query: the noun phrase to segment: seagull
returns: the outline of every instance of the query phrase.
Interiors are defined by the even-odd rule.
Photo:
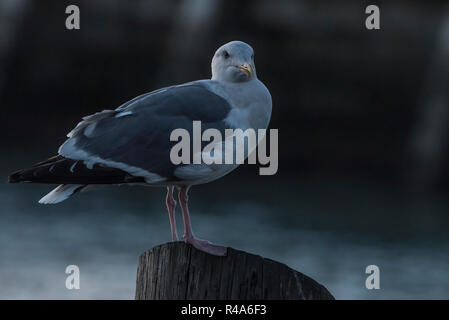
[[[172,240],[178,241],[175,214],[176,202],[174,198],[174,188],[178,193],[178,199],[184,223],[184,231],[183,240],[198,249],[213,255],[222,256],[226,255],[227,248],[196,237],[193,233],[188,205],[188,193],[191,186],[207,183],[222,177],[238,167],[238,164],[187,164],[183,163],[175,164],[170,160],[170,151],[174,143],[170,138],[172,131],[180,128],[192,133],[193,121],[200,121],[204,130],[212,128],[223,132],[227,129],[266,129],[270,120],[272,108],[272,97],[265,85],[257,78],[254,57],[254,51],[250,45],[240,41],[232,41],[218,48],[211,60],[212,79],[200,80],[164,88],[140,95],[113,110],[106,110],[84,117],[72,131],[66,135],[68,139],[60,146],[57,155],[30,167],[16,172],[9,176],[9,183],[25,182],[55,184],[59,185],[38,202],[44,204],[60,203],[79,191],[84,191],[98,185],[139,185],[164,187],[167,189],[166,200]]]

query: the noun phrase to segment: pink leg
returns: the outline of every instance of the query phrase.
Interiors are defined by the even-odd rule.
[[[167,189],[166,201],[166,205],[168,210],[170,225],[171,233],[172,237],[172,241],[177,241],[178,239],[177,231],[176,227],[176,223],[175,214],[174,216],[176,206],[176,202],[173,197],[173,186],[168,186]]]
[[[222,246],[213,245],[213,244],[206,240],[199,239],[194,236],[193,231],[191,225],[190,216],[188,206],[188,191],[190,187],[189,186],[185,187],[178,187],[178,196],[184,222],[184,234],[183,238],[186,243],[190,243],[192,245],[196,248],[200,250],[213,255],[222,256],[226,255],[227,248]]]

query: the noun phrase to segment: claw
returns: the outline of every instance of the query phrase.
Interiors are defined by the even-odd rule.
[[[226,256],[227,251],[227,247],[215,245],[210,242],[206,240],[199,239],[192,237],[184,237],[185,242],[190,244],[199,250],[215,256]]]

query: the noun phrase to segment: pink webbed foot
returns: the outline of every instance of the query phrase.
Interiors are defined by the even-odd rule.
[[[215,245],[210,242],[206,240],[199,239],[194,237],[186,237],[184,236],[183,238],[185,242],[190,244],[194,246],[197,249],[212,255],[219,256],[225,256],[227,252],[227,247]]]

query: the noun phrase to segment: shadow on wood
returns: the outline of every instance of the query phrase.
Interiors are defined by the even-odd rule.
[[[301,300],[320,299],[334,299],[327,289],[312,279],[278,262],[231,248],[228,248],[227,256],[223,257],[212,256],[182,242],[171,242],[153,248],[140,255],[137,275],[135,299],[140,300],[189,299],[215,299],[219,300],[232,299],[272,299],[276,300],[285,299]]]

